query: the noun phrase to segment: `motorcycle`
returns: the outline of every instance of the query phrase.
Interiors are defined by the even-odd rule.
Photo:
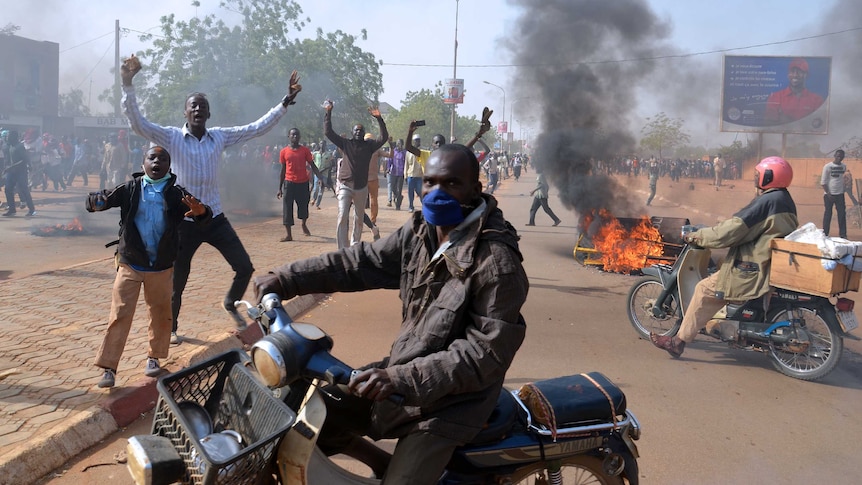
[[[854,300],[839,297],[834,304],[827,298],[773,286],[765,296],[739,304],[731,303],[718,313],[702,333],[727,343],[732,348],[769,354],[773,366],[782,374],[802,380],[816,380],[824,377],[837,366],[843,351],[843,338],[859,325],[853,311]],[[676,335],[698,282],[709,275],[711,264],[711,250],[685,242],[674,264],[658,264],[642,269],[643,276],[634,283],[628,293],[628,316],[631,324],[641,337],[648,340],[651,332],[669,336]],[[683,241],[686,234],[695,230],[695,226],[683,226]]]
[[[361,476],[342,466],[316,448],[316,440],[326,419],[325,385],[346,384],[355,371],[330,353],[334,340],[315,325],[292,322],[276,294],[266,295],[258,305],[242,302],[265,336],[253,345],[249,354],[236,350],[159,379],[157,386],[159,393],[151,435],[130,437],[127,448],[128,470],[138,485],[184,482],[198,484],[380,484],[380,480]],[[642,433],[639,421],[627,407],[623,392],[599,372],[536,381],[533,394],[503,389],[491,417],[477,438],[456,450],[438,484],[534,484],[561,483],[638,484],[637,441]],[[229,450],[212,445],[217,441],[230,443]],[[397,404],[404,397],[392,396]],[[227,432],[231,437],[214,436]]]

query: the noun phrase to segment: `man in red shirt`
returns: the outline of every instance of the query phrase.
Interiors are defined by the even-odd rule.
[[[313,155],[307,147],[299,144],[300,138],[300,131],[296,128],[291,128],[288,133],[289,145],[280,151],[279,160],[281,166],[280,181],[277,197],[283,201],[283,221],[286,231],[286,235],[280,242],[292,241],[292,233],[291,228],[294,224],[294,216],[293,207],[296,203],[297,218],[301,220],[303,233],[307,236],[311,235],[306,223],[309,213],[310,194],[309,183],[309,168],[317,176],[321,178],[321,174],[313,162]]]
[[[823,104],[823,98],[819,95],[806,89],[805,85],[809,69],[808,62],[801,58],[792,60],[788,69],[789,85],[785,88],[768,96],[764,118],[770,124],[782,124],[798,120],[812,113]]]

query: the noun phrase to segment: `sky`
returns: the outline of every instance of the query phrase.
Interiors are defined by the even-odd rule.
[[[311,18],[309,25],[295,37],[313,36],[318,26],[325,31],[341,30],[358,37],[365,28],[369,38],[357,44],[383,62],[384,92],[380,99],[398,108],[406,93],[428,87],[453,76],[456,5],[458,12],[457,77],[465,80],[465,100],[458,113],[479,116],[485,105],[495,110],[493,121],[512,120],[511,132],[533,134],[540,130],[540,117],[529,111],[531,88],[515,66],[508,42],[517,42],[515,24],[532,15],[523,5],[533,3],[525,0],[363,0],[299,0],[304,15]],[[138,40],[138,32],[158,33],[159,17],[173,13],[181,20],[218,11],[228,23],[236,15],[219,8],[219,0],[200,0],[200,7],[192,6],[190,0],[29,0],[0,0],[1,24],[11,23],[20,26],[17,36],[60,43],[61,93],[80,88],[94,112],[107,112],[111,108],[99,105],[96,96],[114,80],[110,72],[114,59],[114,24],[117,18],[125,31],[120,42],[122,56],[148,47]],[[647,6],[669,27],[667,42],[679,53],[695,54],[724,49],[738,49],[726,53],[736,55],[832,55],[830,46],[851,40],[840,35],[817,39],[791,42],[786,41],[836,30],[824,18],[841,0],[806,1],[794,0],[727,0],[720,2],[685,0],[646,0]],[[693,143],[711,145],[730,143],[739,134],[718,132],[720,93],[714,90],[693,95],[714,99],[712,112],[678,114],[649,94],[652,87],[679,76],[679,60],[658,60],[651,75],[644,78],[645,85],[633,86],[638,92],[638,106],[630,118],[633,130],[642,125],[645,118],[665,110],[670,117],[686,117]],[[694,55],[700,68],[720,81],[723,53]],[[850,136],[847,125],[830,134],[830,140]],[[833,107],[841,93],[833,82]],[[772,45],[743,49],[738,48],[763,44]]]

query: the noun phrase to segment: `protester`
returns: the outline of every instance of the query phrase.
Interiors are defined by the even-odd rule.
[[[336,232],[336,238],[338,249],[359,243],[361,239],[363,215],[368,193],[368,177],[372,156],[388,139],[389,135],[384,121],[378,109],[369,107],[368,112],[377,120],[380,130],[380,136],[376,139],[365,140],[365,127],[360,124],[354,125],[351,138],[344,138],[333,131],[331,121],[333,104],[330,100],[325,107],[324,124],[324,132],[327,138],[345,154],[338,168],[337,180],[338,218]],[[353,230],[348,240],[349,223],[348,216],[351,204],[353,204]]]
[[[280,184],[276,197],[283,200],[283,222],[286,232],[285,238],[281,238],[281,242],[293,241],[291,228],[294,224],[294,203],[296,207],[297,217],[301,222],[303,235],[310,236],[311,232],[307,226],[307,220],[309,216],[310,193],[309,188],[309,167],[313,172],[316,178],[320,178],[320,173],[313,162],[314,158],[310,150],[299,143],[301,136],[300,131],[296,128],[291,128],[288,133],[290,144],[280,151],[279,162],[281,166],[279,178]]]
[[[106,334],[95,359],[95,365],[103,369],[102,378],[96,385],[101,388],[114,387],[119,363],[132,324],[142,284],[149,317],[147,362],[144,374],[152,378],[161,372],[159,359],[168,358],[172,318],[171,311],[171,286],[174,264],[180,242],[178,230],[185,216],[205,226],[211,219],[213,211],[176,184],[177,177],[171,173],[171,155],[161,147],[155,146],[147,151],[143,161],[143,173],[135,173],[132,180],[109,190],[90,193],[86,201],[87,212],[104,211],[114,207],[120,207],[120,235],[117,252],[118,266],[112,292],[112,301]]]
[[[124,111],[135,133],[167,149],[173,156],[172,166],[178,180],[213,210],[212,224],[201,226],[189,221],[184,222],[179,229],[181,243],[174,269],[172,304],[173,328],[171,337],[172,343],[178,343],[178,318],[182,302],[182,296],[188,280],[193,256],[203,243],[208,243],[217,249],[228,262],[234,272],[232,284],[222,302],[222,307],[230,315],[238,329],[245,328],[246,322],[234,306],[234,302],[242,299],[254,270],[250,257],[230,223],[222,211],[218,179],[218,171],[221,155],[225,149],[269,132],[278,123],[301,90],[295,70],[290,76],[288,93],[281,101],[258,120],[247,125],[223,128],[206,128],[210,114],[209,101],[204,93],[192,93],[185,101],[184,114],[186,121],[182,128],[160,126],[145,119],[139,109],[132,80],[142,67],[134,55],[121,65]]]
[[[36,211],[29,188],[29,155],[25,147],[19,140],[18,130],[8,130],[7,137],[8,150],[7,155],[8,162],[3,170],[7,207],[7,211],[2,215],[7,217],[16,215],[15,193],[18,193],[22,202],[28,207],[27,218],[36,215]]]
[[[535,226],[535,217],[539,207],[541,206],[545,213],[554,220],[553,227],[558,225],[562,222],[555,214],[548,204],[548,195],[549,186],[543,173],[537,171],[536,188],[531,191],[530,194],[533,198],[532,204],[529,212],[530,216],[527,226]]]

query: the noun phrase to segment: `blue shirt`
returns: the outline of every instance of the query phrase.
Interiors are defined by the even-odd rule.
[[[153,184],[142,178],[141,183],[141,200],[134,218],[135,223],[141,236],[151,265],[155,264],[159,242],[166,229],[165,216],[166,212],[165,201],[163,192],[170,178],[166,178],[162,181]],[[138,270],[147,270],[148,268],[134,268]]]

